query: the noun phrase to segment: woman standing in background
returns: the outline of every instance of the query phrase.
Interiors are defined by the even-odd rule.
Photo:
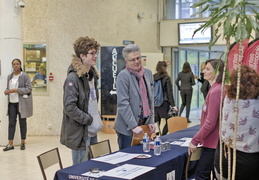
[[[200,78],[199,78],[195,75],[194,74],[194,78],[198,80],[198,81],[202,83],[202,85],[200,89],[203,94],[204,100],[205,100],[210,87],[210,85],[208,81],[204,79],[204,75],[203,70],[204,70],[206,65],[204,61],[203,63],[202,61],[201,66]]]
[[[186,114],[187,122],[190,123],[192,122],[189,119],[190,110],[191,104],[192,94],[193,90],[192,86],[196,84],[195,83],[194,76],[190,67],[190,64],[187,62],[185,62],[183,66],[182,72],[179,73],[175,83],[176,83],[177,86],[181,96],[182,102],[179,115],[181,116],[182,113],[186,105]],[[181,81],[181,83],[179,86],[179,81]]]
[[[25,143],[27,131],[27,127],[26,118],[32,116],[32,93],[31,95],[32,87],[30,79],[30,78],[26,73],[22,72],[21,63],[22,62],[18,59],[13,59],[12,64],[13,71],[9,76],[8,74],[7,83],[7,88],[4,92],[5,95],[8,95],[8,114],[9,118],[8,135],[8,141],[9,139],[8,145],[2,150],[4,151],[8,151],[14,149],[13,142],[16,127],[17,115],[19,116],[19,120],[21,137],[21,143],[20,148],[21,150],[25,150]]]
[[[155,122],[158,122],[159,126],[157,127],[160,127],[161,118],[165,118],[166,119],[166,123],[163,129],[162,134],[163,135],[167,134],[168,130],[167,123],[168,116],[168,112],[170,107],[170,105],[177,111],[178,111],[177,106],[176,108],[175,103],[173,95],[173,91],[172,86],[171,79],[167,72],[167,65],[165,61],[159,61],[156,67],[156,69],[157,73],[153,75],[155,81],[161,80],[163,89],[163,101],[164,101],[160,107],[155,107]]]

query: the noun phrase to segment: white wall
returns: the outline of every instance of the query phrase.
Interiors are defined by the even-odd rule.
[[[146,57],[145,60],[146,58],[146,63],[147,64],[143,63],[144,59],[143,61],[144,58],[142,58],[142,63],[144,66],[151,70],[153,74],[156,73],[156,66],[158,62],[159,61],[163,61],[163,53],[141,53],[141,55]]]

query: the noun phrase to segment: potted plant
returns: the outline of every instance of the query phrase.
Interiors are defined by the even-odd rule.
[[[233,62],[229,62],[229,56],[231,41],[233,39],[238,46],[238,58],[237,62],[238,74],[238,80],[236,102],[236,110],[235,133],[233,145],[234,154],[233,155],[233,160],[232,175],[230,172],[230,164],[228,170],[228,179],[235,179],[235,172],[236,166],[235,162],[236,158],[236,143],[238,116],[238,105],[240,81],[240,71],[244,53],[247,44],[250,39],[256,38],[252,36],[252,31],[259,32],[259,26],[257,22],[259,18],[259,13],[257,12],[259,8],[259,1],[250,2],[247,0],[223,0],[219,1],[211,0],[202,0],[193,5],[192,8],[199,8],[200,10],[191,16],[194,16],[209,10],[210,13],[209,20],[203,25],[194,32],[193,37],[197,31],[205,31],[209,27],[215,27],[215,32],[214,36],[211,40],[209,46],[209,50],[217,42],[219,38],[223,38],[226,42],[225,58],[225,62],[223,78],[223,85],[221,90],[220,125],[221,128],[222,112],[222,103],[223,99],[224,85],[229,83],[229,71],[233,66]],[[222,139],[220,138],[220,145],[222,146]],[[222,147],[220,149],[220,154],[222,154]],[[222,174],[222,167],[220,169],[220,174]],[[219,31],[222,27],[223,31]],[[215,71],[217,74],[217,68]],[[220,137],[221,137],[221,130],[220,132]],[[222,179],[222,175],[221,175],[220,179]],[[222,161],[219,163],[222,164]]]

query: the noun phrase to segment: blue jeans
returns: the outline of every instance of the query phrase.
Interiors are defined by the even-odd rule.
[[[197,166],[195,174],[195,180],[210,180],[210,175],[212,170],[213,173],[214,165],[214,159],[215,149],[214,149],[203,147],[202,150],[200,158],[198,163]]]
[[[118,138],[118,145],[120,150],[131,146],[132,138],[132,136],[128,136],[121,134],[117,132]]]
[[[89,152],[88,145],[96,144],[98,142],[97,137],[97,135],[93,137],[88,137],[86,141],[86,150],[72,150],[72,157],[73,165],[89,160],[90,158]]]

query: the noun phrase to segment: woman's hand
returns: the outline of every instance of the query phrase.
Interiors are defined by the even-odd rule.
[[[190,154],[195,152],[197,148],[197,146],[196,146],[191,143],[190,142],[188,149],[188,155],[190,155]]]
[[[18,89],[13,89],[9,90],[5,90],[8,91],[8,94],[13,93],[17,93],[18,91]]]
[[[8,95],[10,93],[9,90],[5,90],[4,93],[6,95]]]

